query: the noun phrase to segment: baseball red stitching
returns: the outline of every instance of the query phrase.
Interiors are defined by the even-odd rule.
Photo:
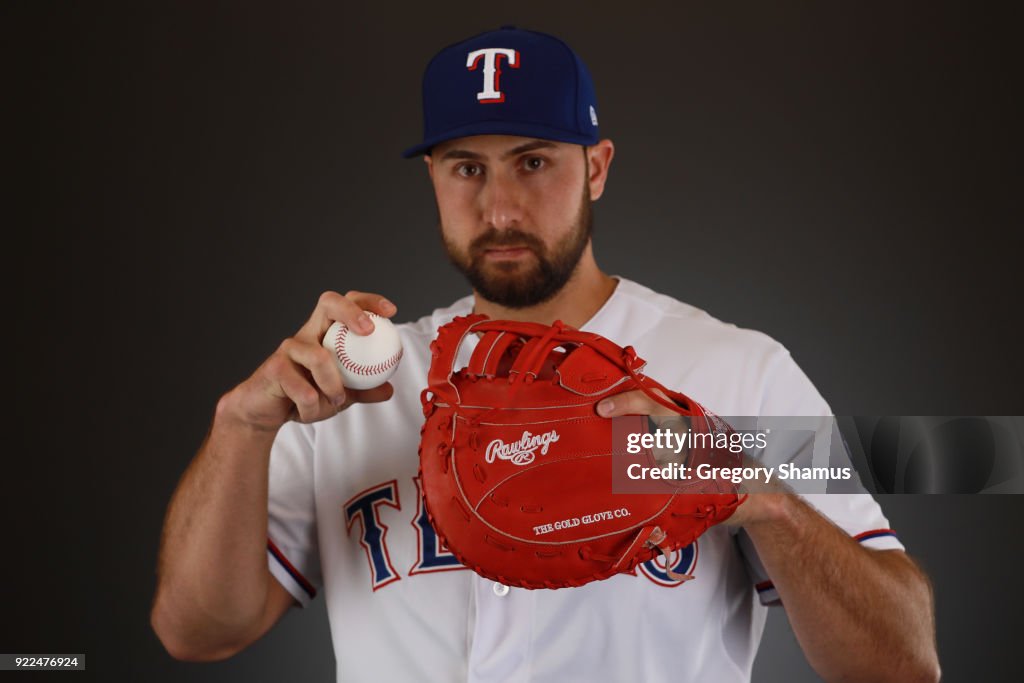
[[[348,332],[347,326],[340,325],[337,333],[334,346],[336,354],[343,367],[348,371],[358,375],[371,376],[384,372],[396,366],[401,359],[404,350],[400,348],[397,353],[380,363],[372,365],[358,364],[347,355],[345,344]]]

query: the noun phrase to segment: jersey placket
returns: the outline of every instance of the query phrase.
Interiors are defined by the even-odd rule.
[[[509,587],[475,575],[474,587],[476,611],[469,650],[468,682],[473,683],[526,683],[529,679],[532,651],[536,591]]]

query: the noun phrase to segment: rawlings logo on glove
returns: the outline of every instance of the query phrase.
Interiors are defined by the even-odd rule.
[[[497,458],[510,461],[516,465],[527,465],[534,461],[536,449],[540,448],[541,455],[546,454],[551,443],[559,440],[559,434],[554,430],[536,437],[526,430],[518,441],[508,444],[497,438],[489,443],[486,451],[485,458],[488,463],[492,463]]]
[[[507,585],[528,588],[573,587],[631,570],[655,556],[687,545],[710,527],[728,518],[742,501],[729,481],[711,480],[666,487],[663,493],[612,494],[612,420],[596,415],[595,406],[602,398],[638,389],[676,413],[688,417],[695,434],[728,430],[728,426],[686,396],[669,390],[641,374],[644,363],[630,347],[623,348],[602,337],[569,328],[557,321],[553,326],[495,320],[475,315],[457,318],[441,328],[431,347],[433,356],[422,400],[425,418],[420,443],[420,472],[427,512],[440,539],[462,563],[483,576]],[[726,467],[738,464],[741,456],[720,448],[691,448],[686,459],[691,468],[705,463]],[[453,368],[458,349],[472,333],[481,336],[466,369]],[[620,417],[633,433],[648,431],[647,416]]]

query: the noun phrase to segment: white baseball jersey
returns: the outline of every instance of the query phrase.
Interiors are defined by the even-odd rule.
[[[767,605],[778,599],[748,539],[734,528],[718,525],[670,558],[649,561],[633,572],[576,588],[533,590],[504,587],[465,569],[438,542],[424,512],[418,475],[419,429],[423,421],[419,392],[424,388],[431,356],[428,347],[440,326],[472,310],[471,296],[416,322],[398,326],[406,351],[392,382],[396,395],[384,404],[357,405],[331,419],[312,425],[286,424],[273,446],[270,469],[268,562],[275,577],[304,606],[322,591],[327,601],[339,681],[470,681],[474,683],[633,681],[685,683],[748,681],[763,629]],[[632,347],[649,363],[644,372],[668,387],[691,396],[719,415],[829,415],[829,407],[781,345],[760,333],[725,324],[702,311],[621,278],[612,296],[582,329]],[[815,496],[817,508],[866,546],[878,549],[902,548],[875,501],[867,494]],[[665,566],[697,577],[683,584],[670,579]],[[473,340],[462,351],[467,361]]]

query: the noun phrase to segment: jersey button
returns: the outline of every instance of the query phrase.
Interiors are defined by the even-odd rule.
[[[509,587],[500,583],[496,582],[493,585],[493,591],[496,596],[501,597],[507,595],[509,591]]]

